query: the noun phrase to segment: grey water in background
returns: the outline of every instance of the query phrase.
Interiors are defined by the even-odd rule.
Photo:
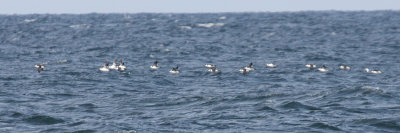
[[[66,14],[54,15],[41,14],[25,15],[0,15],[0,132],[294,132],[400,132],[400,84],[399,80],[400,52],[400,11],[351,12],[331,11],[318,12],[186,14],[93,14],[71,15]],[[123,59],[128,69],[123,72],[114,71],[104,72],[98,71],[105,61],[111,62],[115,59]],[[325,73],[307,69],[304,65],[309,63],[327,66],[329,71]],[[244,75],[238,72],[240,68],[247,66],[250,62],[254,62],[256,70]],[[212,74],[203,66],[207,63],[216,64],[222,74]],[[160,70],[152,71],[149,67],[155,60],[159,60]],[[365,73],[363,68],[380,69],[382,74]],[[38,73],[33,65],[45,63],[45,71]],[[178,64],[181,74],[171,74],[167,71]],[[352,66],[351,71],[342,71],[337,67],[342,64]],[[278,68],[266,68],[265,63],[276,63]]]

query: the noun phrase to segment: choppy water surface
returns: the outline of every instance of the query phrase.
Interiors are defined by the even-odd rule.
[[[338,131],[343,132],[400,132],[400,93],[399,89],[400,37],[400,11],[352,12],[327,12],[194,14],[95,14],[73,15],[0,15],[0,132],[267,132],[290,132],[294,131],[305,132],[315,131],[320,132]],[[115,59],[123,59],[128,67],[126,71],[99,72],[104,61],[111,62]],[[327,66],[329,71],[325,73],[307,69],[303,66],[308,63]],[[207,63],[215,64],[223,72],[217,75],[207,72],[203,64]],[[252,61],[257,69],[243,76],[238,70]],[[159,60],[161,68],[152,72],[149,67],[155,60]],[[181,70],[181,74],[171,74],[167,71],[178,64]],[[45,71],[38,73],[33,66],[45,62]],[[381,70],[382,74],[364,73],[366,67]],[[337,67],[342,64],[352,66],[351,71],[342,71]],[[265,63],[276,63],[278,68],[266,68]]]

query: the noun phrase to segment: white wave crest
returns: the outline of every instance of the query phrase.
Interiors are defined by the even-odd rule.
[[[202,27],[208,28],[222,26],[226,25],[223,23],[205,23],[203,24],[197,24],[197,26]]]
[[[76,29],[89,28],[90,28],[91,25],[89,24],[79,24],[75,25],[71,25],[70,28]]]
[[[180,26],[181,29],[190,30],[193,28],[189,26]]]
[[[24,22],[27,23],[34,22],[38,19],[25,19]]]
[[[368,86],[362,86],[362,88],[372,90],[380,90],[382,89],[378,87]]]
[[[62,60],[58,60],[57,63],[65,63],[69,61],[66,59]]]

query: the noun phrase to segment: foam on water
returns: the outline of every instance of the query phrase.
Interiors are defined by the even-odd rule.
[[[202,24],[197,24],[197,26],[202,27],[208,28],[215,27],[223,26],[226,24],[222,23],[200,23]]]
[[[74,29],[83,29],[90,28],[91,25],[89,24],[76,24],[78,25],[74,25],[68,26]]]
[[[189,26],[180,26],[181,29],[190,30],[193,28]]]
[[[37,20],[35,19],[25,19],[24,22],[28,23],[35,22]]]

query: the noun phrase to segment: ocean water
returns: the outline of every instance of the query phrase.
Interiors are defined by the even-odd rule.
[[[175,132],[400,132],[400,83],[398,74],[400,73],[400,11],[345,12],[337,11],[316,12],[237,13],[183,14],[84,14],[78,15],[64,14],[0,15],[0,132]],[[115,59],[123,59],[128,70],[122,72],[115,71],[105,72],[98,71],[105,61],[111,62]],[[329,71],[323,72],[308,69],[304,65],[311,63],[321,66],[326,65]],[[215,64],[223,73],[217,74],[209,73],[203,64]],[[255,70],[244,75],[239,72],[240,68],[247,66],[250,62],[254,63]],[[155,60],[159,61],[160,69],[153,71],[148,68]],[[377,69],[381,70],[382,74],[365,73],[364,68]],[[182,73],[172,74],[167,71],[178,65]],[[45,70],[38,73],[34,64],[45,64]],[[338,69],[341,64],[352,66],[350,72]],[[277,68],[266,68],[265,63],[277,63]]]

